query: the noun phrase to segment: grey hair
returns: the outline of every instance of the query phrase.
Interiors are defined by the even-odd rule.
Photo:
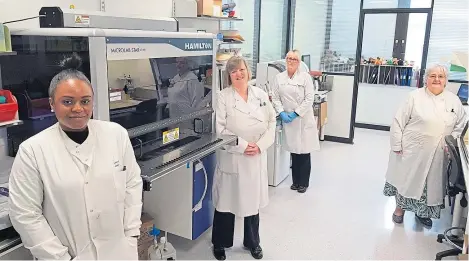
[[[60,66],[65,69],[60,72],[54,76],[50,83],[48,92],[50,99],[54,97],[58,85],[64,81],[75,79],[80,80],[84,82],[89,85],[93,92],[93,89],[90,80],[82,72],[77,69],[81,67],[82,62],[80,57],[76,54],[74,54],[70,57],[66,58],[61,62]]]
[[[297,55],[298,59],[301,60],[301,52],[297,49],[292,49],[294,50],[290,50],[287,54],[288,56],[288,53],[295,53],[293,54]]]
[[[235,71],[243,62],[245,66],[248,73],[248,81],[251,80],[252,74],[247,62],[243,57],[239,56],[232,56],[227,62],[226,66],[226,70],[228,73],[229,74],[234,71]],[[228,78],[228,85],[231,86],[232,84],[231,75],[229,75]]]
[[[445,76],[445,86],[446,86],[449,80],[449,71],[447,66],[443,64],[435,63],[436,64],[432,64],[426,68],[424,76],[424,81],[425,85],[427,84],[427,80],[430,75],[430,73],[437,69],[442,70]]]

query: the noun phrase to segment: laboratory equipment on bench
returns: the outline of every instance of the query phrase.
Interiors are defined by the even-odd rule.
[[[268,184],[271,186],[277,186],[287,178],[290,172],[290,153],[283,148],[282,144],[284,136],[283,126],[280,118],[277,118],[276,124],[275,139],[274,145],[269,147],[267,151],[268,168]]]
[[[214,126],[214,113],[213,104],[216,104],[218,75],[215,62],[216,51],[214,47],[216,42],[213,34],[177,32],[177,21],[173,19],[154,20],[114,17],[102,13],[103,21],[93,14],[72,16],[66,11],[55,13],[56,8],[42,8],[41,12],[48,10],[41,18],[41,28],[11,30],[13,48],[16,56],[6,57],[9,66],[2,66],[4,89],[12,92],[18,101],[20,119],[24,124],[8,129],[8,152],[11,157],[15,157],[21,142],[58,122],[48,103],[48,88],[52,77],[62,70],[58,64],[63,57],[76,53],[84,61],[80,69],[91,81],[94,91],[94,119],[114,122],[127,130],[143,179],[143,211],[152,216],[158,228],[171,234],[194,240],[211,227],[214,209],[211,200],[211,185],[216,163],[215,152],[219,147],[236,142],[236,137],[216,134]],[[69,23],[70,17],[79,18],[82,24]],[[133,30],[137,26],[148,30]],[[89,26],[97,26],[102,28],[85,28]]]

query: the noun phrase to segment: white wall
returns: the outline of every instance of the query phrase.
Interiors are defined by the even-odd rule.
[[[358,95],[356,117],[356,123],[360,123],[385,126],[390,126],[393,118],[398,108],[405,100],[408,97],[409,93],[417,89],[414,87],[407,87],[387,85],[366,84],[360,83],[358,91]]]
[[[124,0],[105,0],[105,11],[108,12],[122,15],[139,17],[144,18],[172,17],[172,0],[138,0],[134,1]],[[100,0],[93,0],[96,1]]]
[[[64,9],[68,9],[73,4],[76,9],[91,11],[100,11],[100,0],[0,0],[0,22],[15,20],[30,17],[37,16],[42,6],[58,6]],[[120,0],[106,0],[105,3],[106,12],[120,15],[142,17],[148,18],[165,17],[172,17],[172,0],[140,0],[136,1]],[[39,27],[39,20],[36,19],[9,24],[9,27],[14,28],[24,28]]]
[[[69,0],[0,0],[0,22],[15,20],[39,15],[40,7],[47,6],[58,6],[64,9],[68,9],[71,4],[75,5],[75,9],[80,9],[94,11],[100,11],[100,0],[81,0],[77,1]],[[7,25],[11,28],[24,28],[39,27],[39,20],[37,19],[30,20],[14,23]]]

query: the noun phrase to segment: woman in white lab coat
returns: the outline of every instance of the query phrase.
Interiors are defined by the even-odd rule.
[[[138,260],[137,239],[140,233],[142,200],[142,181],[139,168],[126,130],[115,123],[90,120],[93,106],[93,90],[90,82],[84,74],[76,69],[80,67],[81,62],[78,56],[74,55],[63,62],[65,68],[52,79],[49,89],[50,104],[58,120],[58,123],[32,137],[21,144],[12,167],[9,186],[10,216],[13,226],[20,236],[25,247],[30,250],[34,257],[41,260],[95,260],[99,259],[130,260]]]
[[[227,62],[226,70],[229,74],[229,87],[221,91],[218,96],[218,103],[216,111],[216,130],[219,135],[234,135],[238,137],[236,145],[226,146],[217,153],[218,162],[213,184],[213,198],[215,209],[212,234],[213,254],[219,261],[226,258],[224,249],[233,246],[235,216],[244,217],[244,246],[250,250],[252,256],[257,259],[261,259],[263,255],[259,237],[259,209],[267,205],[268,198],[267,150],[274,142],[276,121],[275,112],[266,93],[259,88],[247,85],[251,75],[246,62],[242,57],[234,56]]]
[[[384,192],[388,196],[396,196],[396,206],[393,216],[393,222],[402,223],[405,211],[411,211],[424,226],[432,227],[432,219],[440,218],[440,211],[444,206],[444,187],[443,180],[444,166],[443,162],[445,142],[444,137],[451,134],[456,138],[460,135],[467,121],[465,112],[462,104],[458,97],[445,89],[448,79],[448,72],[445,66],[435,65],[428,68],[425,75],[426,87],[413,91],[402,106],[398,109],[391,126],[391,150]]]
[[[284,134],[283,144],[286,150],[291,153],[292,163],[292,175],[293,183],[290,188],[303,194],[308,189],[311,169],[311,157],[310,153],[320,149],[318,131],[313,109],[314,97],[314,86],[309,72],[300,72],[299,67],[301,60],[299,51],[293,50],[288,53],[286,58],[287,70],[277,75],[272,90],[272,100],[276,111],[280,116],[283,122]]]

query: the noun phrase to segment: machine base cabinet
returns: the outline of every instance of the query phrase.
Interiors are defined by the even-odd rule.
[[[155,226],[159,229],[178,236],[191,240],[196,239],[211,227],[213,219],[214,209],[212,199],[212,186],[216,163],[216,159],[215,152],[198,160],[189,163],[158,179],[153,182],[151,191],[144,193],[144,211],[153,217]]]
[[[290,173],[290,153],[283,148],[282,143],[283,135],[284,135],[282,126],[278,121],[276,128],[275,143],[267,150],[268,164],[268,181],[270,186],[277,186],[283,181],[287,178]]]

